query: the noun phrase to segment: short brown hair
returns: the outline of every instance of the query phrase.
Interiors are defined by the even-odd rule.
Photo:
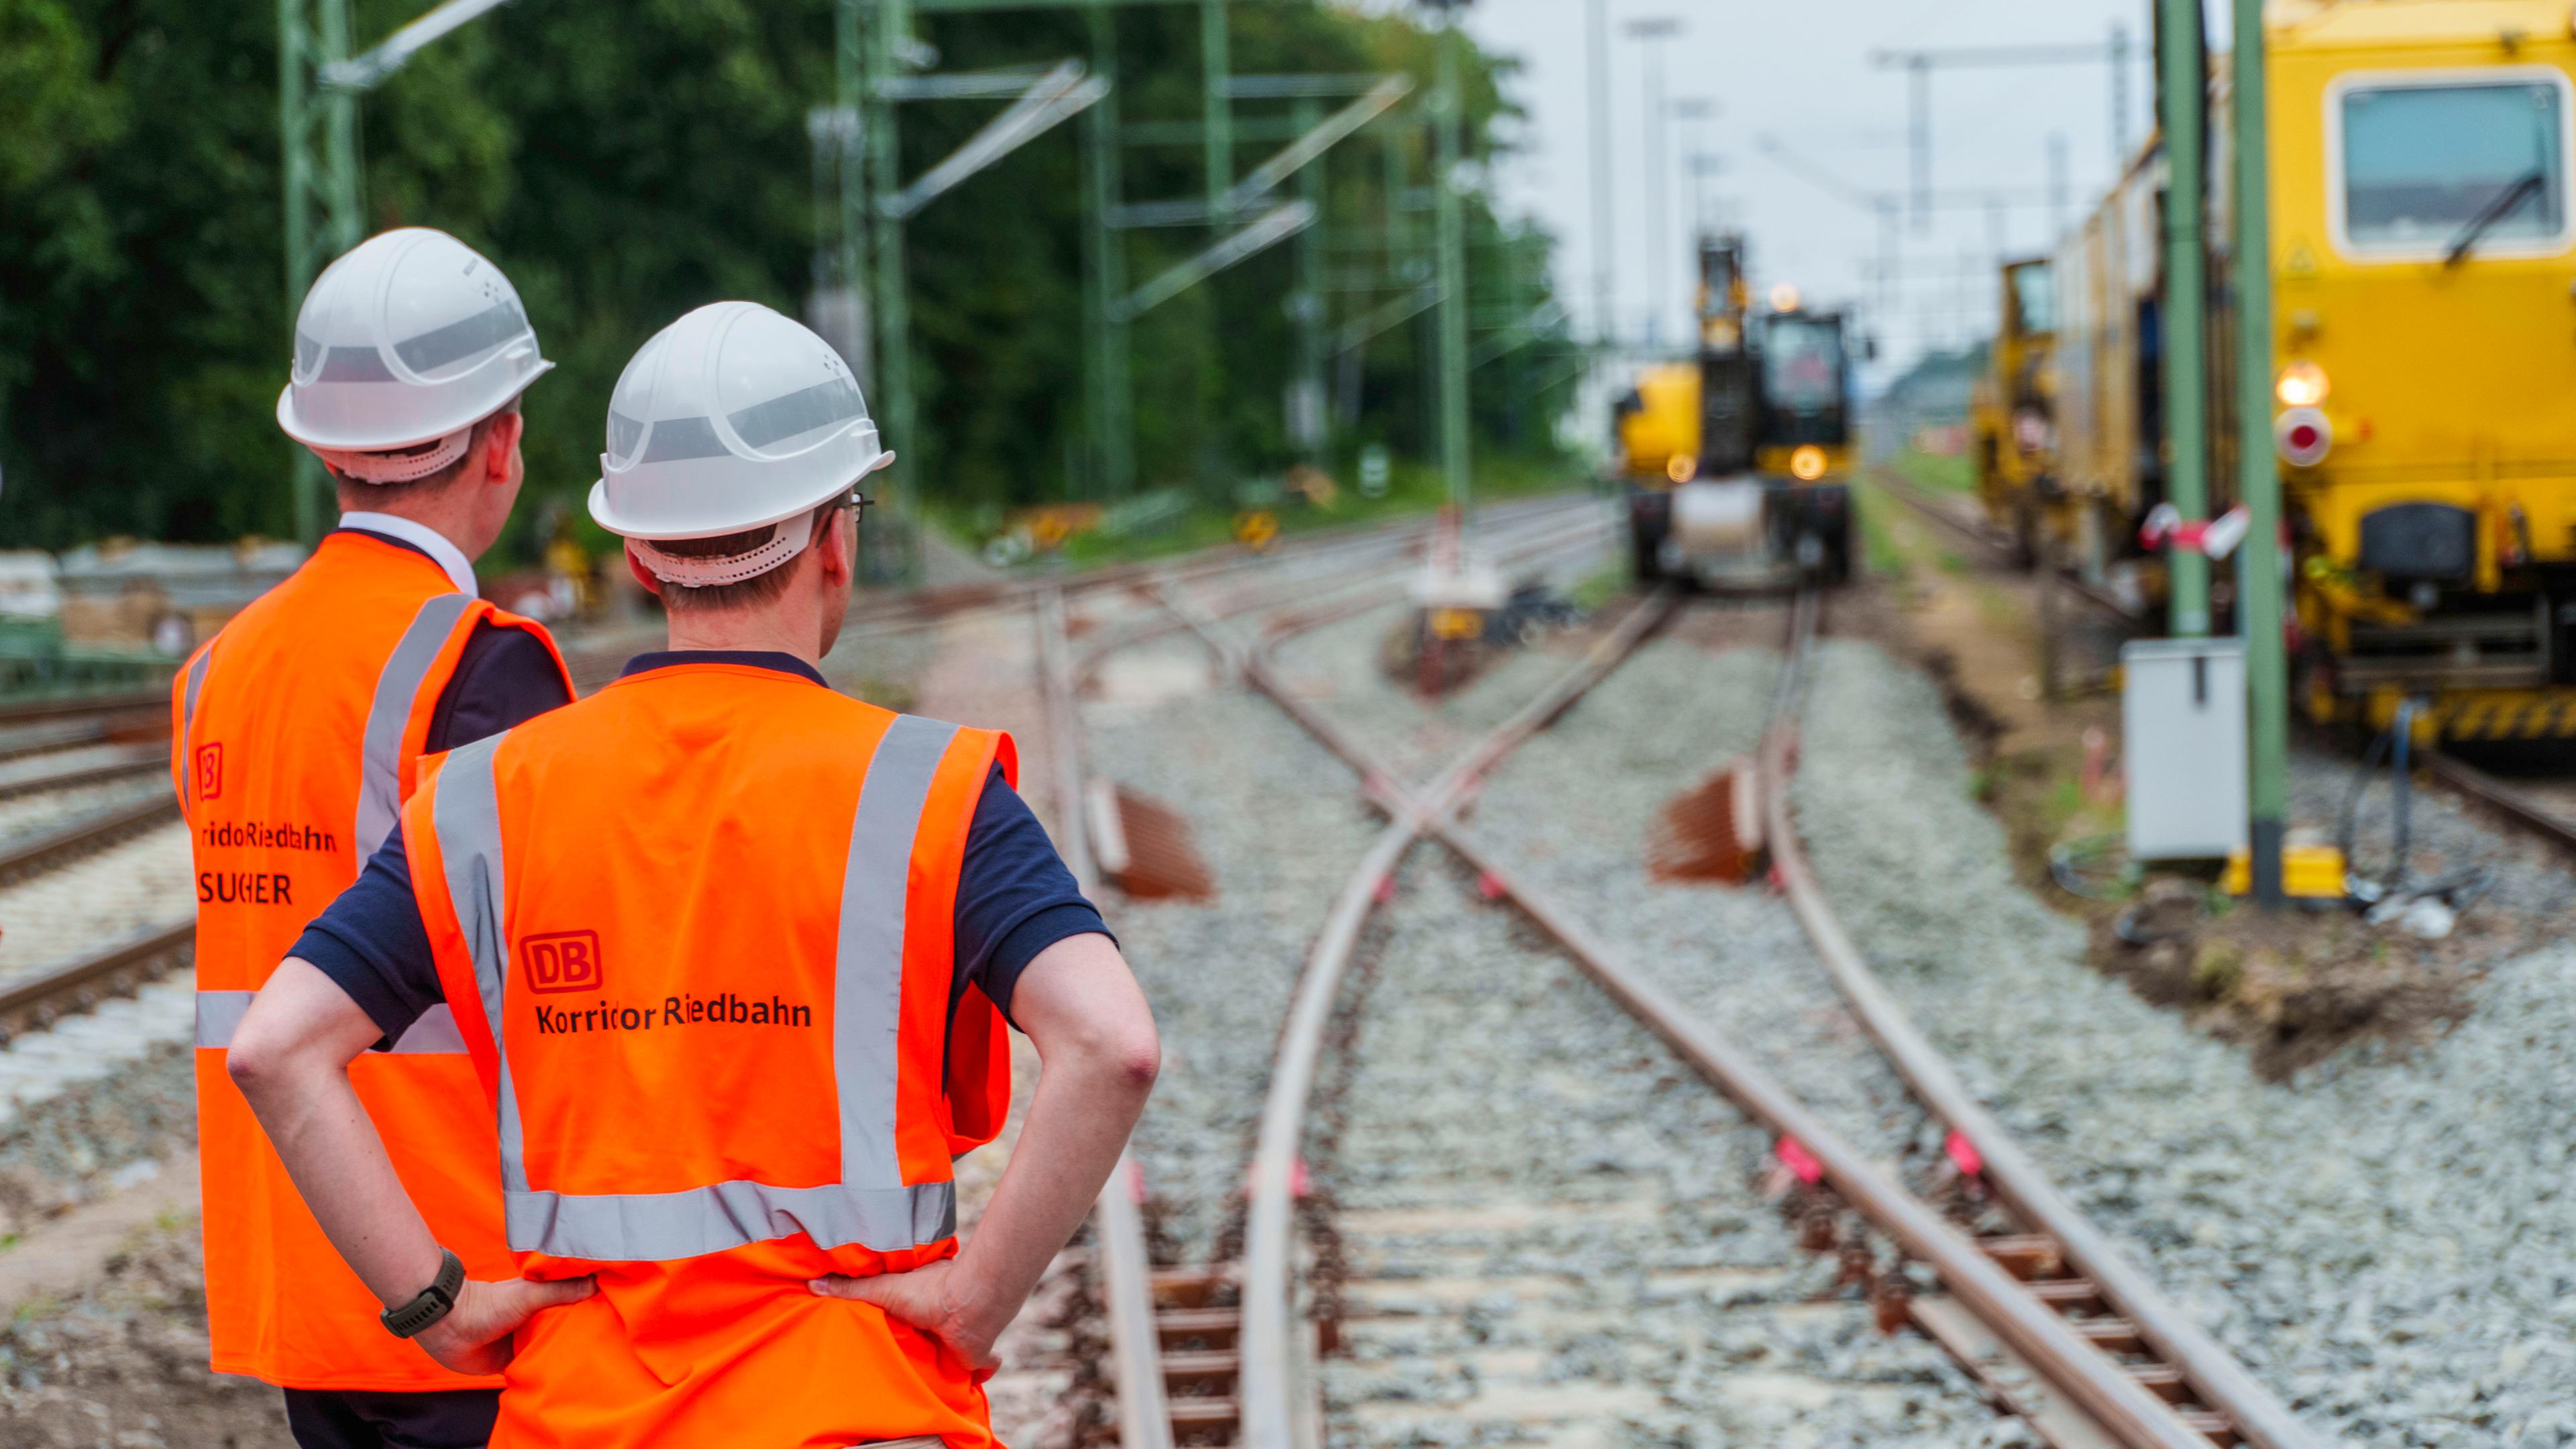
[[[812,515],[812,530],[806,550],[761,573],[734,583],[689,588],[665,581],[659,593],[668,612],[695,613],[768,604],[784,594],[791,576],[824,528],[834,526],[837,512],[850,504],[845,493],[819,506]],[[714,537],[652,541],[653,549],[679,558],[696,559],[728,558],[747,553],[770,542],[779,529],[793,525],[792,518],[784,523]]]
[[[485,446],[491,432],[501,418],[520,413],[520,399],[514,396],[509,402],[474,425],[464,453],[447,467],[418,479],[388,484],[350,478],[324,465],[333,478],[344,510],[354,507],[363,508],[376,503],[425,497],[440,491],[456,482]],[[393,453],[419,452],[435,445],[435,440],[416,449],[385,450]]]

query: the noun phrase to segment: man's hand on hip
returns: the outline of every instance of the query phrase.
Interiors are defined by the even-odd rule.
[[[594,1277],[586,1277],[555,1281],[515,1280],[465,1282],[451,1311],[413,1339],[440,1364],[459,1373],[475,1375],[498,1373],[515,1355],[511,1336],[542,1310],[587,1299],[597,1291]]]
[[[870,1304],[937,1340],[966,1363],[980,1383],[1000,1362],[993,1346],[1011,1315],[978,1314],[968,1300],[954,1258],[937,1260],[910,1271],[861,1277],[833,1275],[812,1281],[809,1286],[815,1294]]]

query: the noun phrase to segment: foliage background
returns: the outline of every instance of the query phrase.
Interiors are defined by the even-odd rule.
[[[272,417],[286,362],[274,7],[170,0],[0,0],[0,544],[57,548],[111,534],[207,541],[289,533],[288,448]],[[531,498],[572,508],[595,474],[606,395],[631,350],[672,317],[706,300],[744,296],[799,314],[812,277],[816,214],[805,112],[831,95],[831,0],[521,0],[440,41],[361,105],[365,195],[372,228],[435,224],[494,256],[517,284],[557,371],[529,394]],[[1069,495],[1082,403],[1079,120],[1027,147],[916,218],[909,253],[924,439],[894,440],[922,493],[954,515]],[[1280,416],[1294,346],[1285,308],[1293,250],[1282,245],[1146,315],[1134,332],[1139,486],[1191,486],[1211,495],[1290,461]],[[1230,39],[1237,72],[1411,71],[1428,94],[1434,41],[1409,19],[1298,5],[1237,5]],[[1122,121],[1195,120],[1199,93],[1197,10],[1174,3],[1121,9]],[[1337,437],[1426,454],[1428,314],[1366,347],[1356,420]],[[918,28],[950,71],[1087,54],[1079,11],[927,17]],[[1382,281],[1386,165],[1373,131],[1329,157],[1330,276],[1347,285]],[[1481,191],[1469,196],[1471,293],[1479,317],[1545,300],[1546,236],[1498,224]],[[1476,423],[1482,444],[1541,448],[1571,384],[1536,385],[1535,348],[1475,372]],[[991,115],[992,103],[912,104],[903,114],[904,175],[916,176]],[[1192,195],[1202,187],[1195,146],[1127,149],[1126,199]],[[1498,91],[1509,62],[1475,55],[1466,92],[1472,156],[1491,156],[1511,114]],[[1133,235],[1128,270],[1139,281],[1205,243],[1203,232]],[[424,0],[352,0],[361,48],[417,13]],[[1337,290],[1328,297],[1336,323],[1391,293]],[[1428,142],[1415,126],[1407,143],[1418,189]],[[1241,103],[1238,116],[1278,115],[1284,103]],[[1242,143],[1238,173],[1273,147]],[[518,549],[539,509],[521,508]],[[1427,238],[1428,210],[1402,215]]]

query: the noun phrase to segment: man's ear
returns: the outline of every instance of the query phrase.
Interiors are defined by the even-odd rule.
[[[854,516],[855,510],[835,507],[820,526],[824,534],[817,542],[827,581],[836,582],[842,578],[854,577],[856,560]]]
[[[511,458],[521,441],[524,431],[524,416],[517,411],[501,413],[495,417],[483,440],[482,458],[485,474],[491,479],[505,481],[512,475]]]
[[[630,546],[621,550],[631,574],[643,588],[658,598],[662,593],[662,583],[643,563]]]

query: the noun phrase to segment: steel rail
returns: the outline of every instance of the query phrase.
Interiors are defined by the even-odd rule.
[[[1172,1449],[1174,1440],[1160,1359],[1160,1343],[1151,1294],[1151,1264],[1142,1217],[1134,1195],[1138,1167],[1124,1148],[1094,1204],[1094,1237],[1108,1324],[1121,1449]],[[1068,867],[1085,897],[1098,898],[1099,880],[1085,820],[1085,774],[1081,724],[1061,589],[1049,588],[1040,593],[1037,608],[1038,653],[1059,838]]]
[[[1795,747],[1795,720],[1816,623],[1811,610],[1798,626],[1786,675],[1761,750],[1767,836],[1774,872],[1812,944],[1862,1025],[1932,1114],[1971,1143],[1982,1157],[1986,1181],[2025,1222],[2056,1240],[2068,1262],[2098,1287],[2112,1307],[2137,1327],[2142,1339],[2185,1377],[2204,1402],[2232,1420],[2238,1432],[2259,1449],[2311,1449],[2316,1441],[2283,1404],[2119,1252],[1964,1086],[1946,1059],[1920,1033],[1841,928],[1800,848],[1788,788]],[[2094,1408],[2076,1384],[2060,1385]]]
[[[177,797],[157,791],[143,799],[86,815],[55,829],[0,846],[0,885],[49,870],[179,816]]]
[[[1676,596],[1665,590],[1640,603],[1569,672],[1477,742],[1419,792],[1404,792],[1383,769],[1363,769],[1371,793],[1390,805],[1394,818],[1372,845],[1337,899],[1300,975],[1273,1067],[1248,1180],[1240,1345],[1238,1444],[1245,1449],[1291,1449],[1296,1415],[1292,1346],[1291,1274],[1294,1168],[1327,1023],[1361,928],[1384,881],[1438,812],[1454,806],[1494,764],[1577,701],[1672,613]],[[1215,651],[1337,753],[1355,761],[1367,753],[1285,684],[1256,649],[1245,649],[1173,589],[1165,597]]]
[[[195,924],[193,918],[147,928],[100,948],[37,971],[0,987],[0,1041],[7,1041],[32,1026],[37,1028],[183,965],[193,953]]]
[[[1170,1449],[1174,1436],[1152,1294],[1150,1258],[1135,1192],[1140,1176],[1132,1157],[1124,1152],[1095,1202],[1093,1222],[1117,1396],[1121,1444],[1133,1449]],[[1061,587],[1040,590],[1035,616],[1041,689],[1049,726],[1049,754],[1063,853],[1082,891],[1097,896],[1097,869],[1086,827],[1086,774],[1077,691],[1081,674],[1111,652],[1154,636],[1136,630],[1094,648],[1078,666],[1072,658]],[[1365,560],[1355,567],[1371,570],[1403,559],[1407,549],[1428,531],[1428,524],[1383,532],[1390,558]],[[1165,609],[1175,628],[1188,628],[1175,609]],[[1567,540],[1559,534],[1549,546],[1563,548]],[[1212,636],[1224,656],[1232,651]]]
[[[0,730],[0,762],[56,750],[109,741],[110,735],[106,716],[44,721]]]
[[[2522,828],[2542,836],[2561,848],[2576,849],[2576,823],[2494,776],[2443,751],[2425,751],[2422,757],[2433,777],[2503,815]]]
[[[171,704],[170,688],[166,687],[130,691],[54,694],[0,701],[0,723],[15,723],[92,715],[106,715],[129,712],[156,711],[166,714]]]

